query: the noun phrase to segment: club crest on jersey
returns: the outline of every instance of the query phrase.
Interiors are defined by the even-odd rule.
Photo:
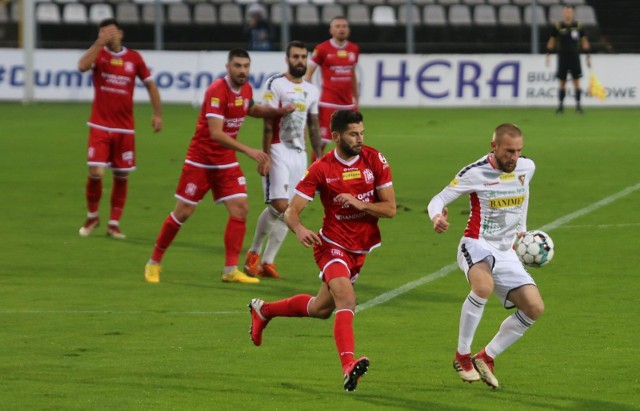
[[[212,97],[210,101],[210,106],[215,108],[219,108],[220,106],[220,99],[216,97]]]
[[[131,73],[135,71],[134,63],[128,61],[124,63],[124,70]]]
[[[373,171],[367,168],[364,171],[365,182],[368,184],[371,184],[374,180],[374,176]]]
[[[387,165],[387,161],[385,157],[382,153],[379,152],[378,155],[379,159],[383,165],[384,164]]]
[[[344,181],[356,179],[360,179],[362,176],[360,170],[354,170],[352,171],[347,171],[342,173],[342,180]]]
[[[524,186],[525,182],[525,177],[526,179],[525,175],[519,175],[518,178],[519,182]]]

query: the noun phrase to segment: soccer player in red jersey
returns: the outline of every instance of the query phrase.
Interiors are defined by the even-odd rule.
[[[320,131],[323,142],[323,149],[332,139],[330,131],[330,123],[332,114],[337,110],[358,110],[359,93],[356,67],[360,52],[359,47],[352,42],[348,41],[350,30],[348,21],[345,17],[337,16],[330,21],[330,31],[332,37],[316,46],[313,52],[305,78],[310,82],[316,69],[321,67],[321,94],[319,104],[319,121]]]
[[[246,182],[236,156],[236,151],[241,152],[257,162],[259,174],[264,175],[269,171],[270,161],[268,154],[237,141],[237,136],[247,115],[260,118],[282,116],[296,109],[292,104],[277,108],[254,104],[252,87],[248,82],[251,61],[246,49],[233,49],[228,53],[227,75],[212,82],[206,90],[195,133],[190,144],[175,195],[177,202],[175,208],[165,220],[156,241],[152,255],[145,268],[145,281],[150,282],[159,282],[162,258],[183,224],[194,212],[199,202],[210,189],[215,203],[225,205],[229,215],[224,235],[225,253],[225,265],[221,279],[226,282],[257,283],[259,279],[248,276],[236,267],[246,231],[246,220],[249,208],[247,199]]]
[[[106,166],[112,169],[114,180],[111,196],[111,209],[107,232],[112,238],[123,239],[127,237],[120,231],[119,224],[127,194],[127,178],[129,173],[135,169],[135,159],[133,97],[136,77],[142,80],[148,92],[153,109],[151,125],[155,133],[162,128],[161,104],[159,92],[140,53],[122,46],[123,32],[115,19],[111,18],[100,22],[98,38],[79,60],[78,69],[82,72],[93,70],[94,97],[90,119],[87,124],[90,128],[88,147],[88,158],[89,174],[86,185],[87,219],[79,231],[80,236],[87,237],[99,224],[98,210],[102,192],[102,179]]]
[[[346,391],[355,391],[358,380],[368,371],[369,359],[365,357],[356,358],[354,354],[355,344],[353,325],[356,303],[354,284],[360,273],[367,254],[382,243],[378,223],[378,218],[392,218],[396,213],[396,204],[390,169],[384,156],[373,148],[363,145],[364,135],[363,117],[358,111],[340,110],[334,113],[331,120],[332,137],[337,147],[311,165],[306,175],[299,183],[285,213],[285,222],[305,247],[314,247],[314,258],[320,270],[321,286],[315,297],[307,294],[299,294],[283,300],[269,303],[259,299],[253,299],[249,304],[252,320],[250,331],[252,342],[258,346],[262,344],[262,331],[274,317],[309,317],[328,319],[335,310],[334,337],[342,366],[344,378],[343,386]],[[318,234],[304,226],[300,219],[301,212],[314,197],[317,190],[325,212],[322,227]]]

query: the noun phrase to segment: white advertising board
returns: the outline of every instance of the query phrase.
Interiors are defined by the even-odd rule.
[[[544,55],[388,55],[370,54],[361,56],[358,66],[361,94],[360,105],[366,107],[391,107],[414,106],[434,107],[515,106],[555,106],[557,102],[557,81],[555,77],[555,59],[546,67]],[[141,51],[159,87],[163,102],[188,103],[198,105],[206,87],[212,80],[225,74],[226,52]],[[36,50],[34,58],[35,70],[35,100],[40,101],[90,101],[93,95],[91,73],[80,73],[76,67],[83,50]],[[580,86],[586,91],[582,102],[586,106],[640,106],[640,78],[640,58],[636,55],[594,55],[592,59],[594,71],[606,89],[607,97],[603,102],[588,94],[589,70],[583,62],[584,77]],[[24,98],[24,55],[21,49],[0,49],[0,100],[19,101]],[[283,52],[253,52],[250,82],[254,86],[256,100],[260,101],[268,76],[286,69]],[[145,101],[149,98],[140,83],[140,92],[136,92],[136,101]],[[572,100],[573,88],[568,84],[568,98]]]

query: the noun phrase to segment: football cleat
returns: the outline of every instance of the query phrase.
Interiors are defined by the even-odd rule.
[[[260,276],[278,279],[282,278],[279,274],[276,269],[276,264],[274,263],[269,264],[265,263],[260,266],[262,267],[261,268],[259,274]]]
[[[471,358],[470,354],[461,355],[457,351],[455,358],[453,362],[453,367],[463,381],[466,382],[472,383],[480,380],[480,376],[474,367]]]
[[[157,283],[160,281],[161,265],[157,263],[147,263],[145,267],[145,281],[151,283]]]
[[[257,283],[261,280],[248,276],[244,273],[236,268],[236,269],[228,273],[222,273],[222,282],[230,282],[245,283],[249,284],[253,283]]]
[[[265,318],[261,312],[262,305],[263,306],[265,301],[255,298],[257,299],[252,299],[248,306],[251,316],[251,325],[249,331],[252,341],[256,346],[260,346],[262,341],[262,333],[268,324],[271,319]]]
[[[120,229],[118,225],[113,225],[109,224],[107,230],[107,236],[112,237],[112,238],[122,240],[126,239],[126,235],[120,231]]]
[[[357,384],[362,376],[364,376],[368,370],[369,366],[369,359],[366,357],[362,357],[347,364],[343,369],[344,373],[344,381],[343,386],[346,391],[355,391],[357,387]]]
[[[485,383],[493,388],[499,388],[499,383],[493,372],[494,368],[494,359],[487,355],[484,349],[483,349],[472,358],[473,365],[478,372],[481,378]]]
[[[244,267],[246,274],[252,277],[258,275],[260,272],[260,255],[251,251],[250,250],[247,254]]]
[[[85,220],[85,222],[83,225],[79,230],[79,235],[82,237],[86,237],[90,235],[93,230],[94,229],[99,226],[99,217],[90,217]]]

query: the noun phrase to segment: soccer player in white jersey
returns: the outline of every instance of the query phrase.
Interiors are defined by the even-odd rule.
[[[500,383],[494,374],[494,359],[520,338],[535,322],[544,311],[544,304],[536,284],[518,259],[512,247],[514,240],[525,232],[529,194],[529,184],[535,170],[534,161],[521,156],[523,137],[520,129],[512,124],[502,124],[495,129],[491,145],[491,152],[462,169],[444,189],[432,198],[428,206],[428,212],[437,233],[444,233],[448,228],[446,205],[466,193],[470,198],[470,214],[465,231],[458,248],[457,261],[472,288],[462,307],[459,328],[458,346],[453,366],[462,380],[470,383],[481,379],[491,387],[498,388]],[[485,304],[492,293],[498,297],[506,308],[516,308],[515,312],[503,321],[496,335],[479,353],[471,358],[471,345],[477,328],[482,317]]]
[[[275,75],[267,80],[267,89],[264,95],[264,104],[277,108],[293,103],[296,108],[293,112],[283,116],[264,120],[263,143],[263,150],[271,156],[271,167],[267,175],[263,177],[263,185],[266,207],[260,216],[256,228],[253,241],[246,258],[245,272],[251,276],[259,275],[265,277],[279,278],[274,261],[287,233],[288,229],[283,220],[283,214],[297,184],[303,176],[307,167],[307,156],[305,148],[305,126],[308,125],[309,135],[315,158],[321,158],[322,146],[318,123],[318,111],[319,89],[303,78],[307,70],[308,50],[304,43],[296,40],[288,44],[286,51],[287,72]],[[267,239],[262,258],[260,254],[265,239]]]

